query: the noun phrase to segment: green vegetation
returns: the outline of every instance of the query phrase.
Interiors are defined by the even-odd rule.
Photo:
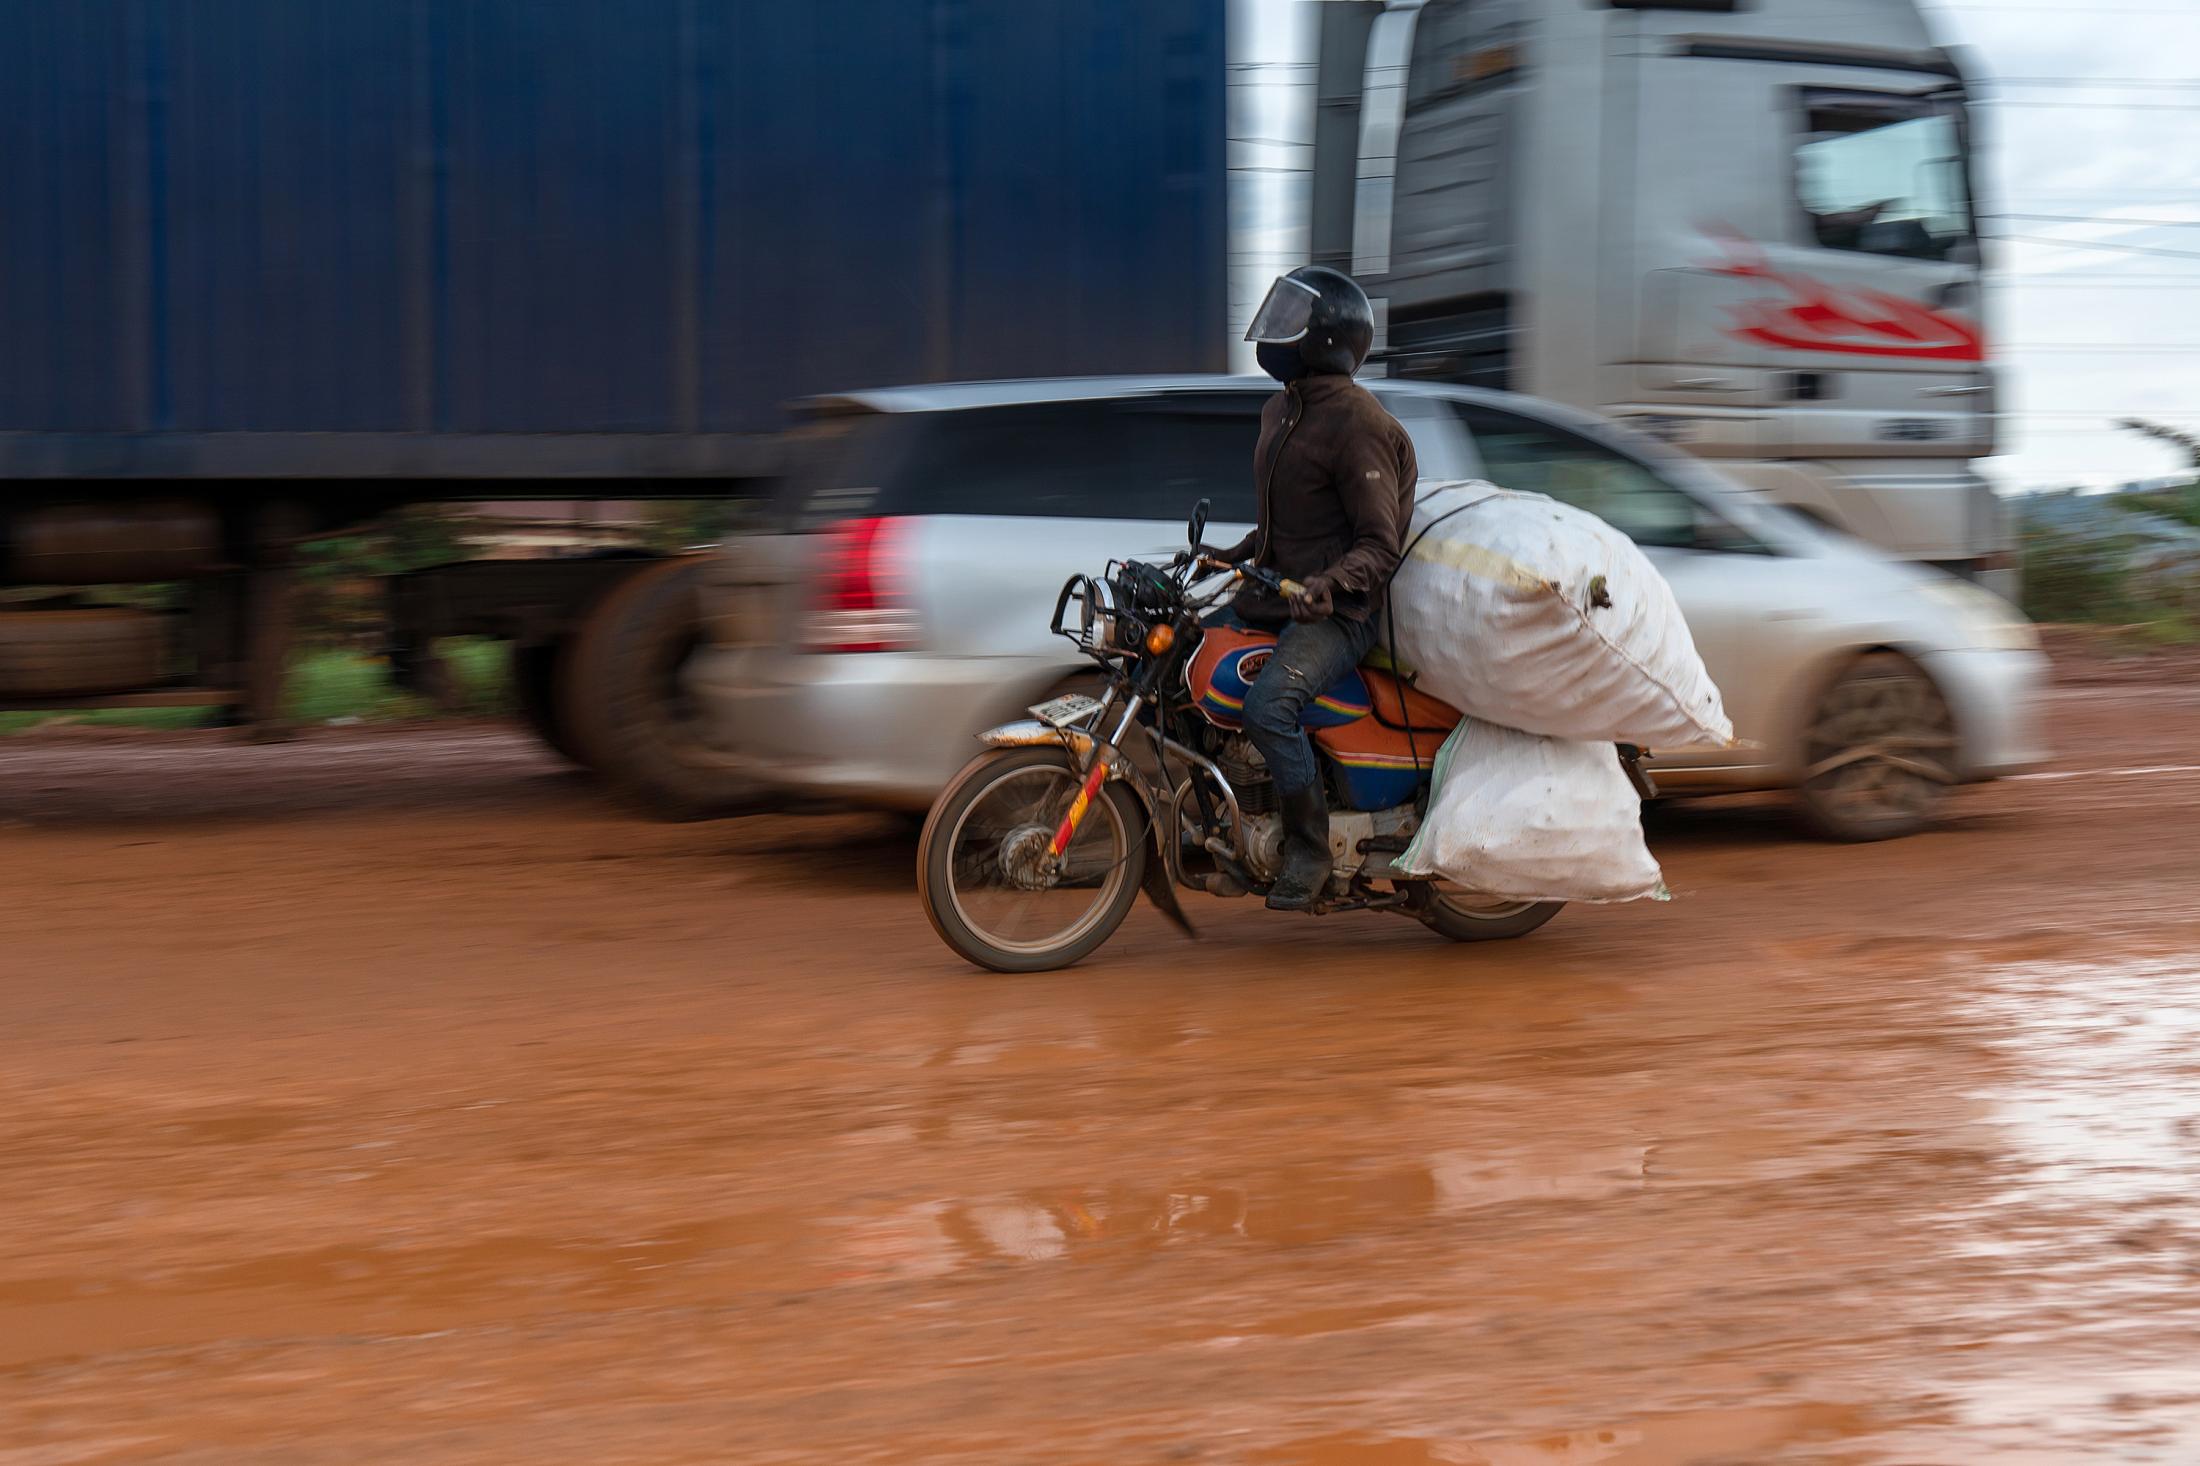
[[[306,726],[340,719],[382,723],[445,715],[494,716],[512,711],[507,649],[499,642],[457,638],[442,648],[451,675],[452,695],[446,708],[393,687],[386,664],[363,649],[380,644],[385,632],[386,576],[474,558],[494,527],[463,505],[416,505],[391,512],[378,520],[302,544],[295,606],[297,646],[290,689],[290,717]],[[739,500],[674,500],[646,503],[641,521],[630,530],[636,548],[671,552],[718,539],[761,508]],[[195,708],[0,712],[0,735],[53,724],[168,729],[197,727],[215,720],[215,710]],[[189,586],[97,586],[57,593],[52,587],[0,592],[0,606],[54,603],[128,606],[177,612],[189,605]]]
[[[2111,501],[2116,509],[2128,513],[2146,513],[2177,521],[2200,529],[2200,481],[2174,488],[2116,495]]]
[[[2036,522],[2025,528],[2022,541],[2023,609],[2034,621],[2101,625],[2118,629],[2123,639],[2140,646],[2185,645],[2200,641],[2200,574],[2172,569],[2150,574],[2133,570],[2132,556],[2142,543],[2137,537],[2077,535]]]
[[[290,716],[303,725],[321,724],[337,719],[386,722],[437,716],[438,710],[427,700],[395,688],[383,660],[350,650],[326,649],[306,653],[294,663],[289,694]],[[510,711],[507,650],[500,642],[465,638],[446,643],[441,649],[452,676],[455,691],[453,712],[461,716],[494,716]],[[51,724],[168,729],[197,727],[214,717],[210,709],[156,708],[0,713],[0,735]]]

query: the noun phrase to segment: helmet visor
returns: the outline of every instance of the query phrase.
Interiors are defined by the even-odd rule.
[[[1302,339],[1308,333],[1313,309],[1320,299],[1317,289],[1284,275],[1276,280],[1256,313],[1244,339],[1249,342],[1288,344]]]

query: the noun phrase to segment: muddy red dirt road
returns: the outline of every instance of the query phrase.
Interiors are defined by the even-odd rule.
[[[325,735],[273,750],[200,737],[43,736],[0,743],[0,1463],[1150,1462],[1679,1466],[1683,1463],[2200,1461],[2200,689],[2126,681],[2060,691],[2052,775],[1965,793],[1944,829],[1893,847],[1839,848],[1796,840],[1769,810],[1704,806],[1659,812],[1652,837],[1679,898],[1672,906],[1573,911],[1521,944],[1455,949],[1396,919],[1278,919],[1245,904],[1194,907],[1207,940],[1188,946],[1148,912],[1082,969],[1014,980],[964,970],[936,943],[912,897],[910,836],[862,817],[660,826],[626,820],[500,729]]]

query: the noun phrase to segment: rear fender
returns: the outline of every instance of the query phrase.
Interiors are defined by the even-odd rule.
[[[1154,858],[1148,862],[1143,889],[1149,900],[1188,937],[1197,935],[1176,898],[1168,842],[1174,838],[1172,823],[1147,781],[1130,758],[1120,757],[1110,762],[1108,780],[1126,784],[1136,797],[1145,822],[1145,836],[1152,841]],[[980,741],[993,748],[1060,746],[1080,761],[1087,757],[1098,740],[1092,734],[1076,728],[1060,729],[1034,719],[1007,723],[979,734]]]

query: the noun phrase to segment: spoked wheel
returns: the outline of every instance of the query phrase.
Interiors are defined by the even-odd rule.
[[[1049,857],[1050,840],[1079,793],[1083,779],[1062,749],[1030,748],[988,753],[966,767],[935,804],[919,841],[919,888],[929,919],[944,941],[967,960],[994,971],[1025,974],[1075,964],[1105,942],[1123,921],[1138,894],[1148,854],[1144,813],[1135,796],[1118,782],[1103,784],[1059,861]]]
[[[1803,816],[1819,833],[1845,842],[1883,840],[1912,834],[1933,820],[1955,778],[1956,739],[1952,717],[1944,699],[1920,666],[1896,653],[1873,653],[1852,663],[1823,695],[1805,739],[1805,770],[1799,794]]]
[[[1434,931],[1454,941],[1469,942],[1508,940],[1524,936],[1545,925],[1563,909],[1564,902],[1531,902],[1484,896],[1446,886],[1432,887],[1424,904],[1415,913]]]

